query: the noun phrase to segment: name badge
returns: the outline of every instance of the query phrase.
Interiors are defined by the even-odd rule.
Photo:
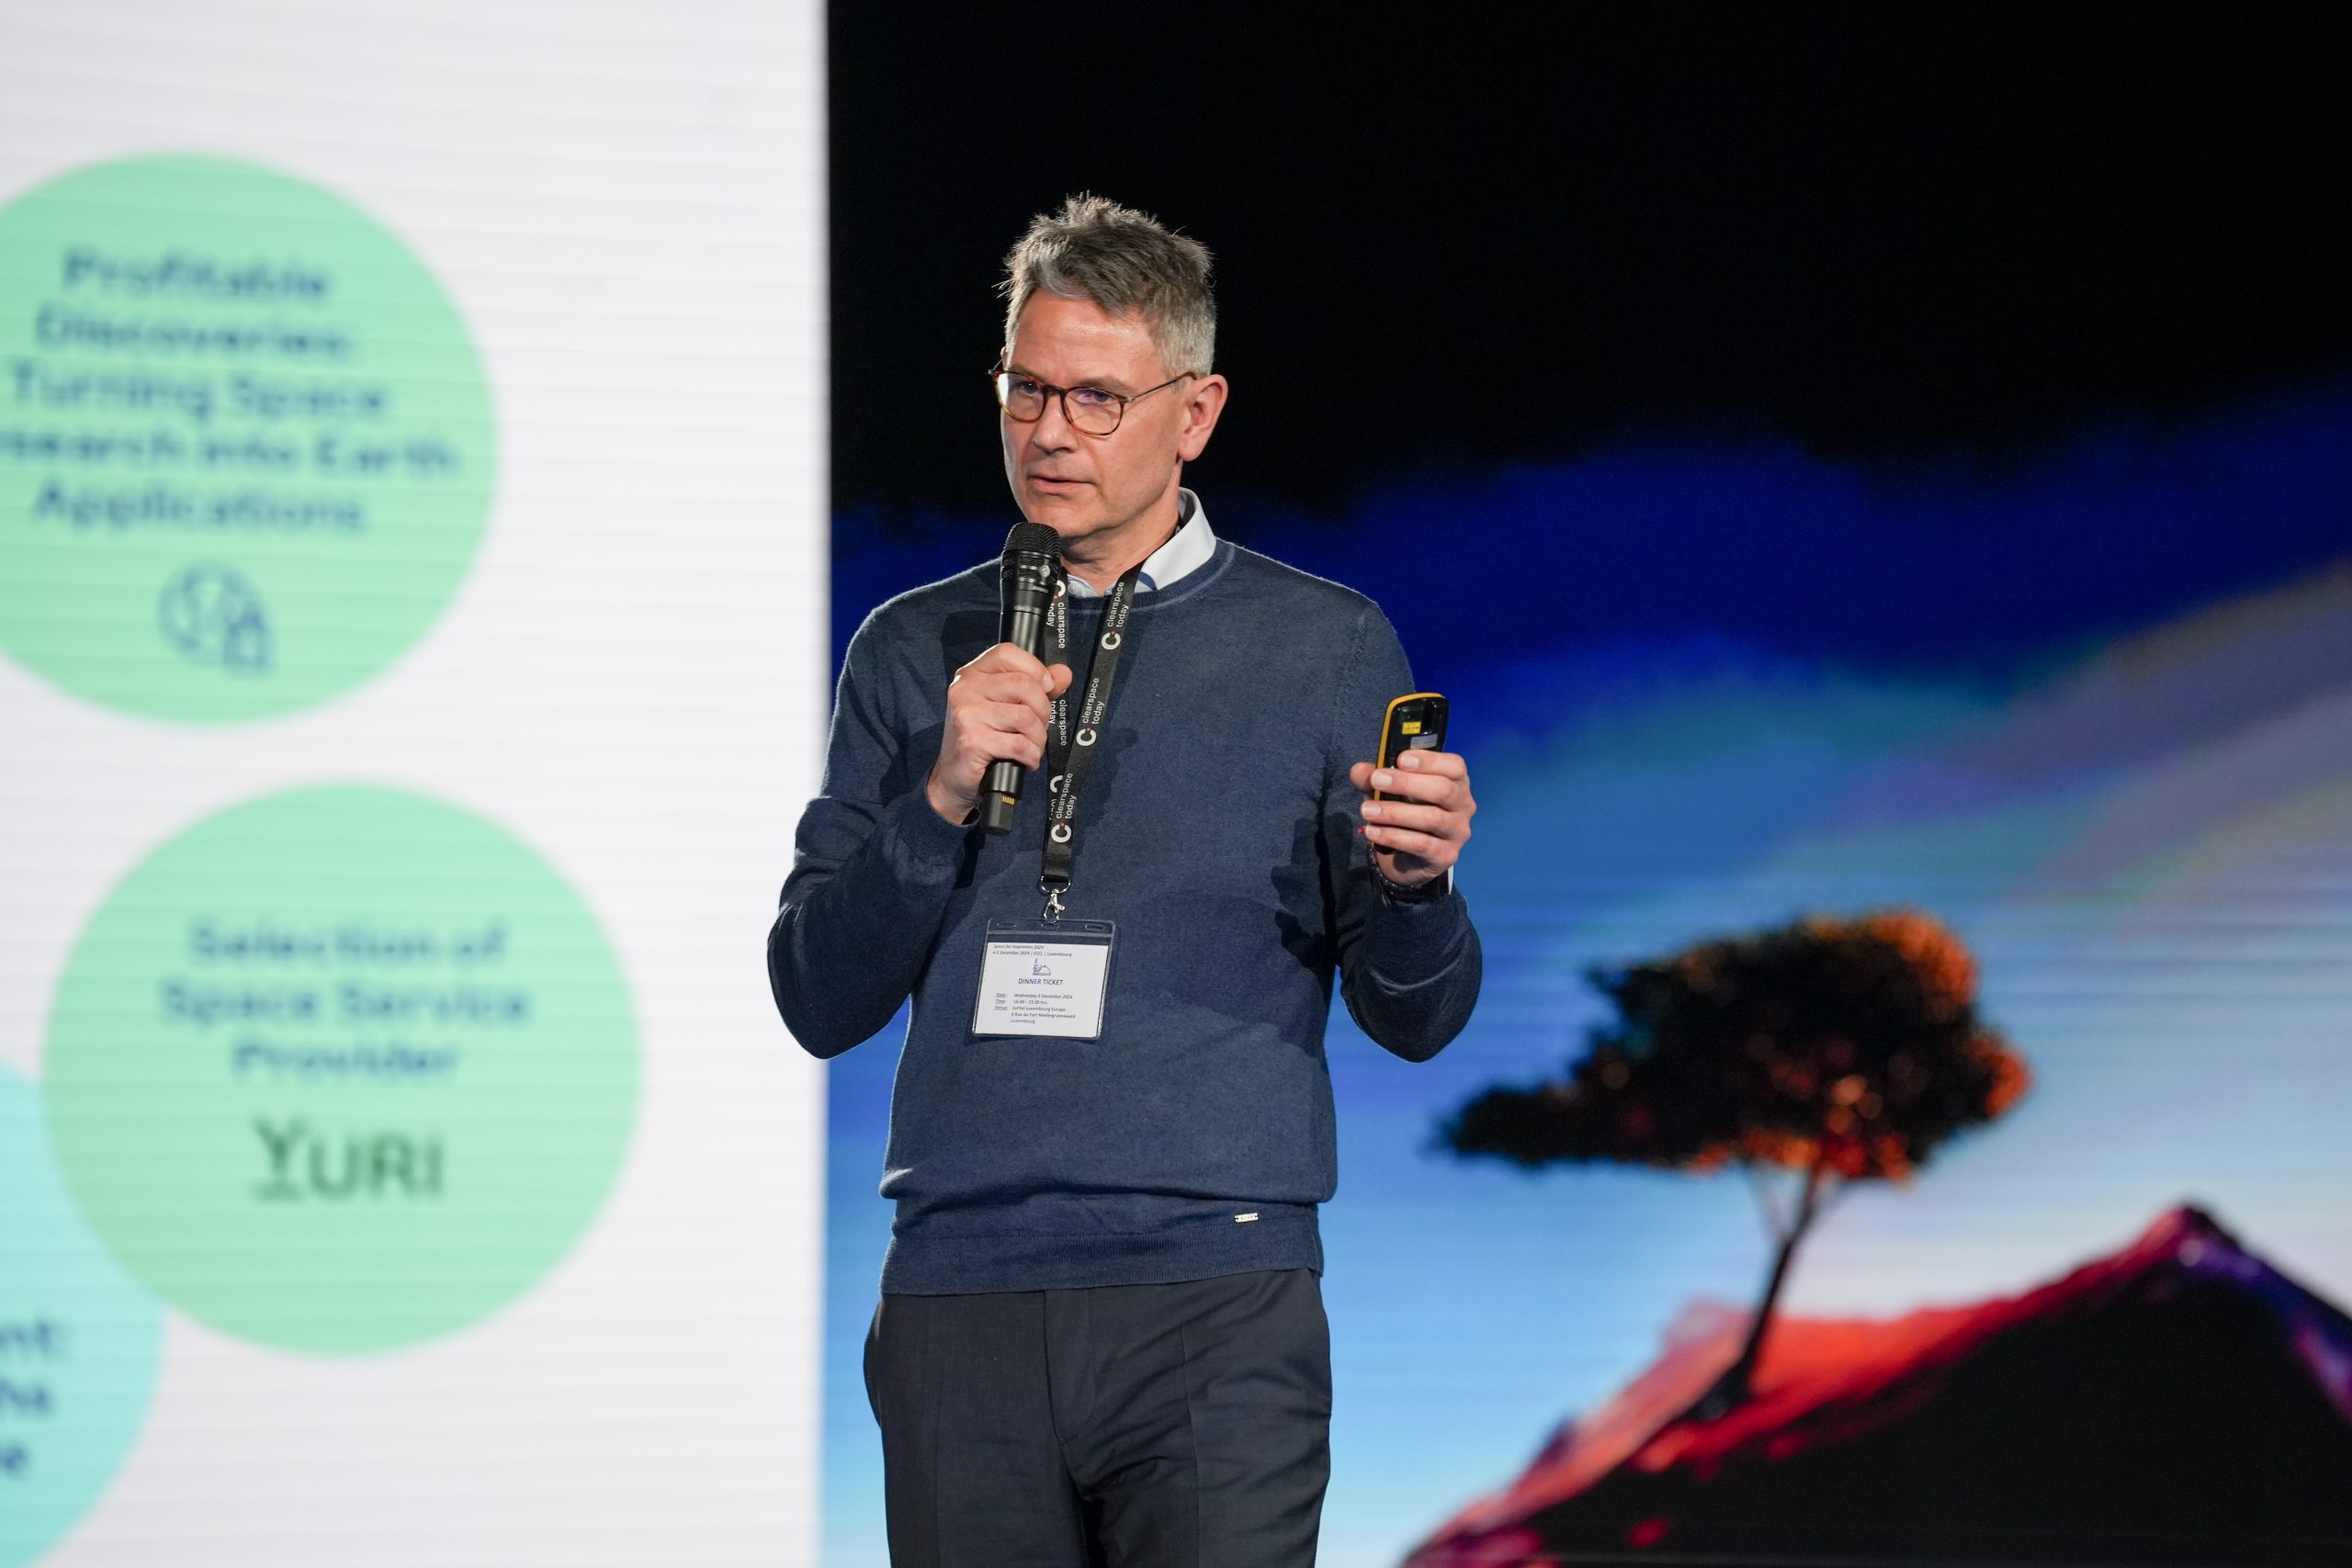
[[[1060,921],[993,919],[987,924],[985,951],[973,1025],[975,1035],[1094,1039],[1100,1036],[1105,1008],[1108,975],[1115,933],[1114,922],[1066,919]]]

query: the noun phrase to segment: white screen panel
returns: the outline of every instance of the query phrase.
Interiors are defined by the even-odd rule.
[[[821,743],[826,692],[823,37],[813,4],[56,3],[0,14],[0,1563],[775,1563],[813,1556],[822,1079],[774,1021],[757,953]]]

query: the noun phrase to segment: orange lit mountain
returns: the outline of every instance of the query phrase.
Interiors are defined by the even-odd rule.
[[[1471,1505],[1412,1553],[1406,1568],[1532,1568],[1587,1561],[2142,1564],[2352,1564],[2352,1318],[2272,1269],[2195,1208],[2170,1211],[2128,1247],[2019,1297],[1878,1321],[1780,1320],[1770,1332],[1751,1403],[1713,1422],[1682,1418],[1737,1353],[1745,1314],[1698,1308],[1673,1327],[1663,1356],[1607,1404],[1564,1427],[1506,1490]]]

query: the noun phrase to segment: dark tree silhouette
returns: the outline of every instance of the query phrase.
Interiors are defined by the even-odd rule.
[[[1918,911],[1891,909],[1848,919],[1813,917],[1748,936],[1705,942],[1662,958],[1589,975],[1616,1015],[1591,1032],[1588,1051],[1562,1080],[1487,1089],[1442,1124],[1439,1143],[1461,1156],[1497,1156],[1529,1168],[1599,1159],[1699,1172],[1740,1166],[1754,1183],[1777,1249],[1741,1353],[1695,1413],[1715,1416],[1746,1399],[1794,1252],[1845,1181],[1909,1179],[1952,1134],[1996,1119],[2019,1100],[2030,1082],[2026,1062],[1976,1016],[1974,960],[1941,923]]]

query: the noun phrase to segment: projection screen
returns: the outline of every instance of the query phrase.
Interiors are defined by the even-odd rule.
[[[823,38],[814,4],[9,3],[0,18],[0,1563],[592,1564],[807,1561],[814,1554],[822,1080],[775,1023],[756,957],[821,744],[826,694]]]

